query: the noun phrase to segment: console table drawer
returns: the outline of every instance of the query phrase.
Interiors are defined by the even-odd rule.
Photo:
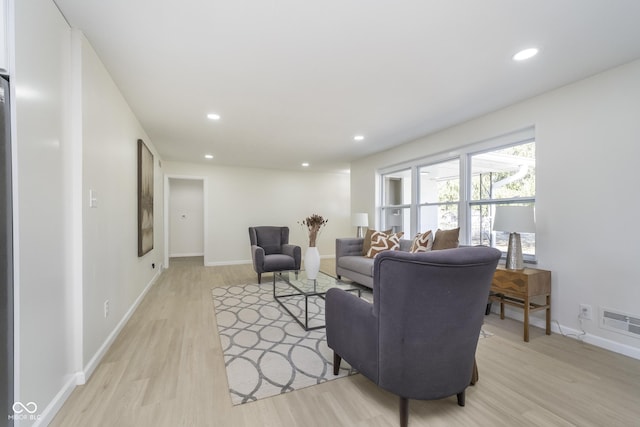
[[[526,268],[522,270],[508,270],[498,267],[494,275],[491,288],[492,292],[518,296],[530,296],[545,295],[550,293],[551,272],[549,271]]]

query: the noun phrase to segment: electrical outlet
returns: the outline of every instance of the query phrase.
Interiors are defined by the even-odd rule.
[[[109,315],[109,300],[105,300],[104,305],[104,316],[106,319]]]
[[[590,305],[584,304],[580,304],[579,308],[580,310],[579,314],[579,318],[587,320],[592,320],[592,306]]]

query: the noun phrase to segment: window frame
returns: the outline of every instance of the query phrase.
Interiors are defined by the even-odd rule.
[[[411,238],[418,233],[420,208],[424,206],[437,206],[445,204],[455,204],[455,202],[437,203],[420,202],[420,168],[458,159],[460,171],[459,175],[458,222],[460,229],[460,244],[470,244],[472,227],[472,207],[479,205],[524,204],[532,204],[535,208],[537,191],[532,196],[516,197],[501,199],[491,199],[471,200],[472,187],[471,160],[474,155],[495,151],[536,141],[534,127],[528,127],[520,130],[444,152],[438,153],[379,169],[376,174],[379,187],[376,214],[376,225],[379,230],[384,226],[384,217],[385,209],[410,209],[409,235],[405,234],[404,238]],[[385,189],[385,177],[389,175],[410,170],[411,187],[411,203],[399,205],[384,205]],[[535,255],[525,254],[524,261],[530,263],[536,263],[537,259]],[[494,242],[494,235],[490,241]],[[536,163],[536,176],[538,168]]]

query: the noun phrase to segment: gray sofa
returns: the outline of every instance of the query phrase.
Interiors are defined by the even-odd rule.
[[[343,276],[348,279],[373,289],[373,274],[374,258],[370,258],[363,256],[363,246],[364,238],[338,238],[336,241],[336,253],[335,257],[336,263],[336,274],[340,280]],[[400,239],[400,251],[408,252],[412,244],[412,240],[404,239]]]

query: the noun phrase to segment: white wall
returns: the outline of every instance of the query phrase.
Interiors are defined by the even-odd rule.
[[[78,32],[73,35],[79,39],[78,47],[81,60],[83,194],[83,288],[83,369],[89,373],[96,363],[95,356],[103,354],[104,345],[160,270],[163,251],[163,186],[162,171],[159,167],[159,155],[100,60],[85,38]],[[154,249],[140,258],[137,253],[137,139],[142,139],[154,154]],[[97,208],[89,208],[89,190],[95,190],[97,197]],[[104,303],[109,300],[110,315],[104,318]]]
[[[37,412],[18,425],[47,424],[77,384],[90,374],[145,292],[160,272],[163,251],[163,176],[154,147],[91,47],[80,33],[72,32],[51,0],[15,1],[15,68],[10,71],[15,94],[14,169],[16,174],[14,200],[15,241],[16,339],[15,355],[16,400],[37,403]],[[142,257],[137,256],[137,138],[143,138],[155,155],[155,249]],[[89,188],[97,190],[98,208],[89,208]],[[110,300],[110,316],[103,316],[103,301]]]
[[[457,126],[353,163],[351,171],[352,210],[375,212],[375,172],[380,168],[431,154],[452,151],[459,147],[534,125],[536,132],[537,166],[536,239],[539,268],[552,270],[552,318],[574,333],[579,329],[578,306],[583,303],[592,305],[597,316],[599,307],[606,307],[640,316],[640,288],[638,284],[638,261],[640,230],[635,223],[640,207],[640,200],[638,196],[640,143],[640,60],[631,63]],[[588,341],[640,359],[640,339],[602,329],[595,319],[584,323]],[[521,312],[515,311],[511,314],[521,318]],[[537,323],[541,324],[540,314],[536,313]]]
[[[204,255],[204,184],[202,179],[169,179],[169,186],[169,253],[171,257]]]
[[[317,245],[322,257],[335,254],[335,237],[355,236],[355,228],[351,226],[349,175],[337,173],[316,173],[312,171],[278,171],[266,169],[238,168],[171,162],[163,162],[164,172],[170,175],[201,176],[207,180],[207,191],[206,198],[208,217],[208,232],[206,236],[205,264],[212,265],[250,262],[248,227],[260,225],[281,225],[290,227],[290,242],[302,246],[303,253],[308,244],[307,232],[297,223],[313,213],[319,214],[330,220],[320,235]]]
[[[73,358],[74,336],[69,326],[69,318],[73,313],[70,271],[71,257],[69,216],[71,200],[69,176],[66,172],[71,158],[68,93],[70,80],[70,29],[51,0],[15,1],[15,67],[12,71],[12,83],[16,89],[14,137],[17,179],[14,200],[16,236],[15,249],[16,329],[16,400],[37,403],[40,415],[60,391],[74,382]]]

